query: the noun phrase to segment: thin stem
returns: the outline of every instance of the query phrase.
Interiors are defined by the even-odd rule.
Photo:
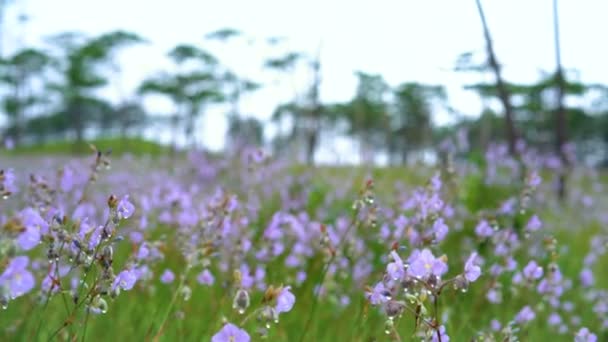
[[[308,317],[301,336],[299,341],[302,342],[304,339],[309,329],[310,324],[314,315],[319,298],[320,291],[320,286],[318,291],[314,296],[313,303]],[[330,266],[333,262],[337,256],[337,253],[333,253],[329,259],[320,275],[317,279],[317,284],[318,282],[321,287],[324,282],[327,273]],[[354,211],[351,223],[347,229],[340,237],[338,245],[341,245],[343,241],[346,237],[352,228],[356,225],[358,226],[357,221],[357,217],[359,213],[359,207]]]
[[[392,329],[392,336],[397,342],[401,342],[402,340],[399,333],[398,332],[395,326],[393,324]]]
[[[189,270],[189,267],[187,267],[185,272],[182,276],[180,282],[176,291],[174,294],[161,322],[160,323],[159,328],[157,332],[154,337],[154,340],[157,340],[161,333],[167,320],[170,313],[177,300],[178,295],[180,294],[182,290],[185,283],[186,277]]]
[[[90,315],[90,305],[92,301],[92,299],[90,299],[89,302],[89,308],[86,309],[85,319],[84,324],[82,337],[81,341],[85,342],[87,330],[89,317]]]
[[[263,309],[263,307],[261,308],[259,308],[253,311],[244,318],[241,322],[240,326],[243,327],[248,320],[250,319],[257,313]]]
[[[435,320],[434,324],[438,340],[438,342],[442,342],[441,333],[440,334],[439,323],[439,316],[438,301],[438,297],[437,295],[433,295],[434,313],[435,317],[434,320]]]

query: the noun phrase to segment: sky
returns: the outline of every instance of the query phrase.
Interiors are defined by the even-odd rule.
[[[178,43],[192,43],[211,51],[226,65],[242,75],[266,84],[265,88],[245,98],[241,106],[245,113],[265,119],[270,117],[275,106],[292,98],[296,92],[304,90],[309,81],[307,73],[301,73],[294,78],[281,77],[262,68],[264,58],[279,56],[287,50],[302,51],[312,55],[320,53],[322,68],[321,100],[329,102],[349,100],[353,95],[356,85],[355,70],[381,74],[392,86],[408,81],[446,85],[451,106],[467,115],[477,115],[483,106],[476,94],[462,89],[463,85],[493,78],[486,76],[461,74],[450,71],[461,52],[473,51],[483,56],[485,46],[475,0],[313,0],[299,1],[277,0],[231,0],[213,1],[191,0],[15,0],[6,13],[3,50],[9,52],[19,46],[43,44],[44,37],[64,31],[79,31],[91,36],[117,29],[132,31],[146,38],[149,43],[127,49],[118,56],[122,73],[103,94],[116,101],[127,97],[143,78],[159,71],[172,69],[165,53]],[[549,71],[555,67],[553,37],[552,0],[484,0],[483,4],[499,61],[504,65],[504,77],[512,82],[531,82],[537,79],[541,70]],[[603,42],[608,31],[608,2],[601,0],[560,0],[560,23],[563,66],[578,69],[581,80],[588,82],[604,82],[608,80],[608,51]],[[201,125],[205,144],[213,150],[223,146],[226,123],[220,110],[207,113]],[[227,26],[244,32],[242,39],[225,43],[204,41],[205,34]],[[168,112],[171,108],[167,102],[146,103],[155,112]],[[284,45],[272,47],[264,42],[267,37],[286,37]],[[434,121],[445,124],[453,119],[446,113],[439,113]],[[30,19],[23,25],[17,24],[18,13],[25,13]]]

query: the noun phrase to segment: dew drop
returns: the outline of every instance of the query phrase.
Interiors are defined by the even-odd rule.
[[[5,310],[8,308],[8,304],[4,303],[2,303],[2,309]]]
[[[238,313],[241,314],[241,315],[245,313],[245,310],[241,308],[239,310],[238,308]]]
[[[461,290],[462,293],[466,293],[468,289],[465,287],[464,286]]]
[[[266,323],[265,327],[268,329],[270,329],[270,323]]]

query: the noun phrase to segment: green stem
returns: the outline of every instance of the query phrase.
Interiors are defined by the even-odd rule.
[[[160,335],[167,320],[172,309],[176,302],[178,297],[182,290],[186,280],[186,276],[189,269],[187,268],[185,273],[182,276],[180,282],[176,291],[173,296],[169,305],[165,313],[161,322],[160,323],[159,328],[156,334],[154,339],[156,340],[156,338]]]

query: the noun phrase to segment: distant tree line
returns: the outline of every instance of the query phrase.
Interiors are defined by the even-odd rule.
[[[470,149],[481,151],[492,142],[505,142],[513,156],[517,154],[516,143],[521,140],[543,151],[558,153],[566,165],[563,149],[569,142],[576,146],[577,160],[608,161],[608,87],[600,84],[584,84],[577,79],[575,70],[565,69],[561,66],[556,1],[554,14],[557,69],[543,74],[533,84],[515,84],[504,79],[499,61],[493,49],[489,27],[480,1],[476,0],[487,48],[483,58],[473,53],[464,53],[455,61],[454,72],[494,75],[494,82],[465,85],[466,89],[477,93],[487,105],[477,117],[458,115],[450,105],[446,90],[442,85],[407,82],[391,87],[381,76],[360,71],[356,72],[357,88],[351,99],[341,103],[322,103],[320,96],[322,85],[322,66],[320,57],[294,51],[266,59],[262,67],[287,77],[305,69],[311,77],[311,83],[290,101],[278,103],[269,123],[242,114],[240,105],[243,95],[257,91],[266,85],[240,76],[202,46],[213,40],[226,44],[244,37],[238,30],[222,29],[206,35],[200,45],[178,44],[166,54],[175,65],[175,72],[160,72],[145,78],[134,94],[116,105],[99,96],[99,90],[111,83],[111,77],[118,74],[114,57],[122,50],[147,41],[134,33],[117,31],[91,37],[75,33],[65,33],[49,38],[46,48],[26,47],[0,59],[0,96],[5,125],[0,132],[0,136],[17,144],[29,144],[69,138],[80,144],[88,136],[127,136],[140,133],[150,125],[161,122],[174,133],[174,145],[178,136],[186,137],[189,146],[194,146],[200,134],[200,120],[211,107],[221,105],[226,109],[228,124],[226,147],[234,151],[249,145],[267,145],[278,155],[295,156],[312,165],[319,147],[337,136],[347,137],[356,145],[362,162],[372,162],[375,156],[382,155],[393,165],[406,163],[434,150],[442,140],[459,132],[466,132]],[[163,96],[174,104],[172,113],[147,113],[141,102],[149,96]],[[433,121],[438,112],[450,113],[455,123],[439,126]],[[264,128],[269,124],[275,125],[277,134],[269,141],[265,140]],[[281,44],[271,39],[271,44]]]

